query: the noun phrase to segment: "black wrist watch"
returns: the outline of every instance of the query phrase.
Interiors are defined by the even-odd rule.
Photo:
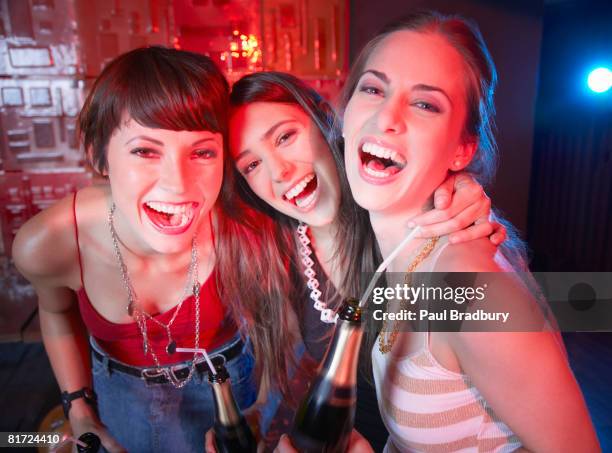
[[[70,393],[66,391],[61,393],[61,397],[64,414],[67,420],[70,416],[68,415],[72,405],[72,401],[79,398],[83,398],[87,404],[91,406],[96,410],[97,398],[95,392],[91,388],[87,387],[83,387],[83,388],[74,392]]]

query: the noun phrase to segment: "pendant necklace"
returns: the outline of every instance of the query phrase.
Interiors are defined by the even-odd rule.
[[[160,321],[139,307],[137,303],[137,297],[119,246],[119,239],[114,226],[114,212],[116,207],[113,201],[109,212],[108,221],[115,255],[119,265],[123,282],[128,296],[128,303],[125,310],[135,319],[143,338],[143,351],[145,355],[150,353],[158,369],[163,369],[155,352],[149,343],[147,328],[147,320],[154,322],[165,330],[168,342],[165,348],[167,354],[172,356],[176,351],[177,345],[172,336],[171,328],[185,300],[190,289],[195,300],[195,342],[194,349],[199,349],[200,313],[200,288],[198,278],[198,265],[197,240],[195,234],[192,240],[191,259],[188,269],[186,283],[181,298],[170,320],[167,324]],[[176,388],[183,387],[192,377],[196,362],[194,355],[189,374],[184,380],[169,379]]]

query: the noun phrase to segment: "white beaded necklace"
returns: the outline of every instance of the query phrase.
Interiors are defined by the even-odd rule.
[[[313,268],[314,262],[311,256],[313,252],[310,246],[311,242],[307,234],[308,230],[308,226],[301,221],[297,228],[297,235],[300,243],[299,252],[301,256],[301,260],[305,267],[304,275],[307,277],[307,286],[310,290],[310,297],[314,302],[313,306],[317,310],[321,312],[320,318],[323,323],[336,323],[338,315],[331,309],[327,308],[327,304],[320,300],[322,293],[319,287],[320,285]]]

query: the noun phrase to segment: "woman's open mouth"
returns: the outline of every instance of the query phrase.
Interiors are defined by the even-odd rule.
[[[154,227],[159,231],[165,234],[179,234],[188,230],[193,221],[198,204],[197,202],[169,203],[157,201],[151,201],[143,203],[143,209]]]
[[[396,151],[372,142],[364,142],[360,149],[359,153],[361,164],[360,172],[364,178],[368,181],[376,183],[384,183],[404,169],[406,165],[405,159]]]
[[[297,207],[301,210],[304,211],[308,210],[314,206],[318,192],[318,179],[315,173],[310,173],[297,182],[296,184],[283,195],[283,199]]]

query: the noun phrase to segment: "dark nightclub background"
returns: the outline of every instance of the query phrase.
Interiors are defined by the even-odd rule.
[[[337,96],[350,64],[359,50],[381,26],[413,9],[424,8],[459,14],[476,20],[489,46],[500,76],[496,99],[500,166],[496,181],[487,191],[495,205],[515,224],[529,243],[534,271],[612,271],[612,161],[612,90],[597,95],[586,88],[587,72],[601,65],[612,69],[612,3],[603,1],[525,0],[503,1],[325,0],[0,0],[0,299],[0,431],[34,431],[59,400],[59,392],[40,341],[34,292],[11,266],[10,247],[15,232],[30,216],[78,188],[94,182],[75,140],[74,120],[89,86],[106,62],[122,52],[145,45],[161,44],[204,53],[216,60],[231,82],[253,70],[289,71],[303,78],[332,100]],[[612,449],[612,346],[609,333],[564,333],[572,366],[583,390],[604,451]],[[385,442],[379,431],[366,425],[364,433],[378,446]],[[49,415],[44,430],[58,417]],[[376,402],[362,402],[376,411]]]

